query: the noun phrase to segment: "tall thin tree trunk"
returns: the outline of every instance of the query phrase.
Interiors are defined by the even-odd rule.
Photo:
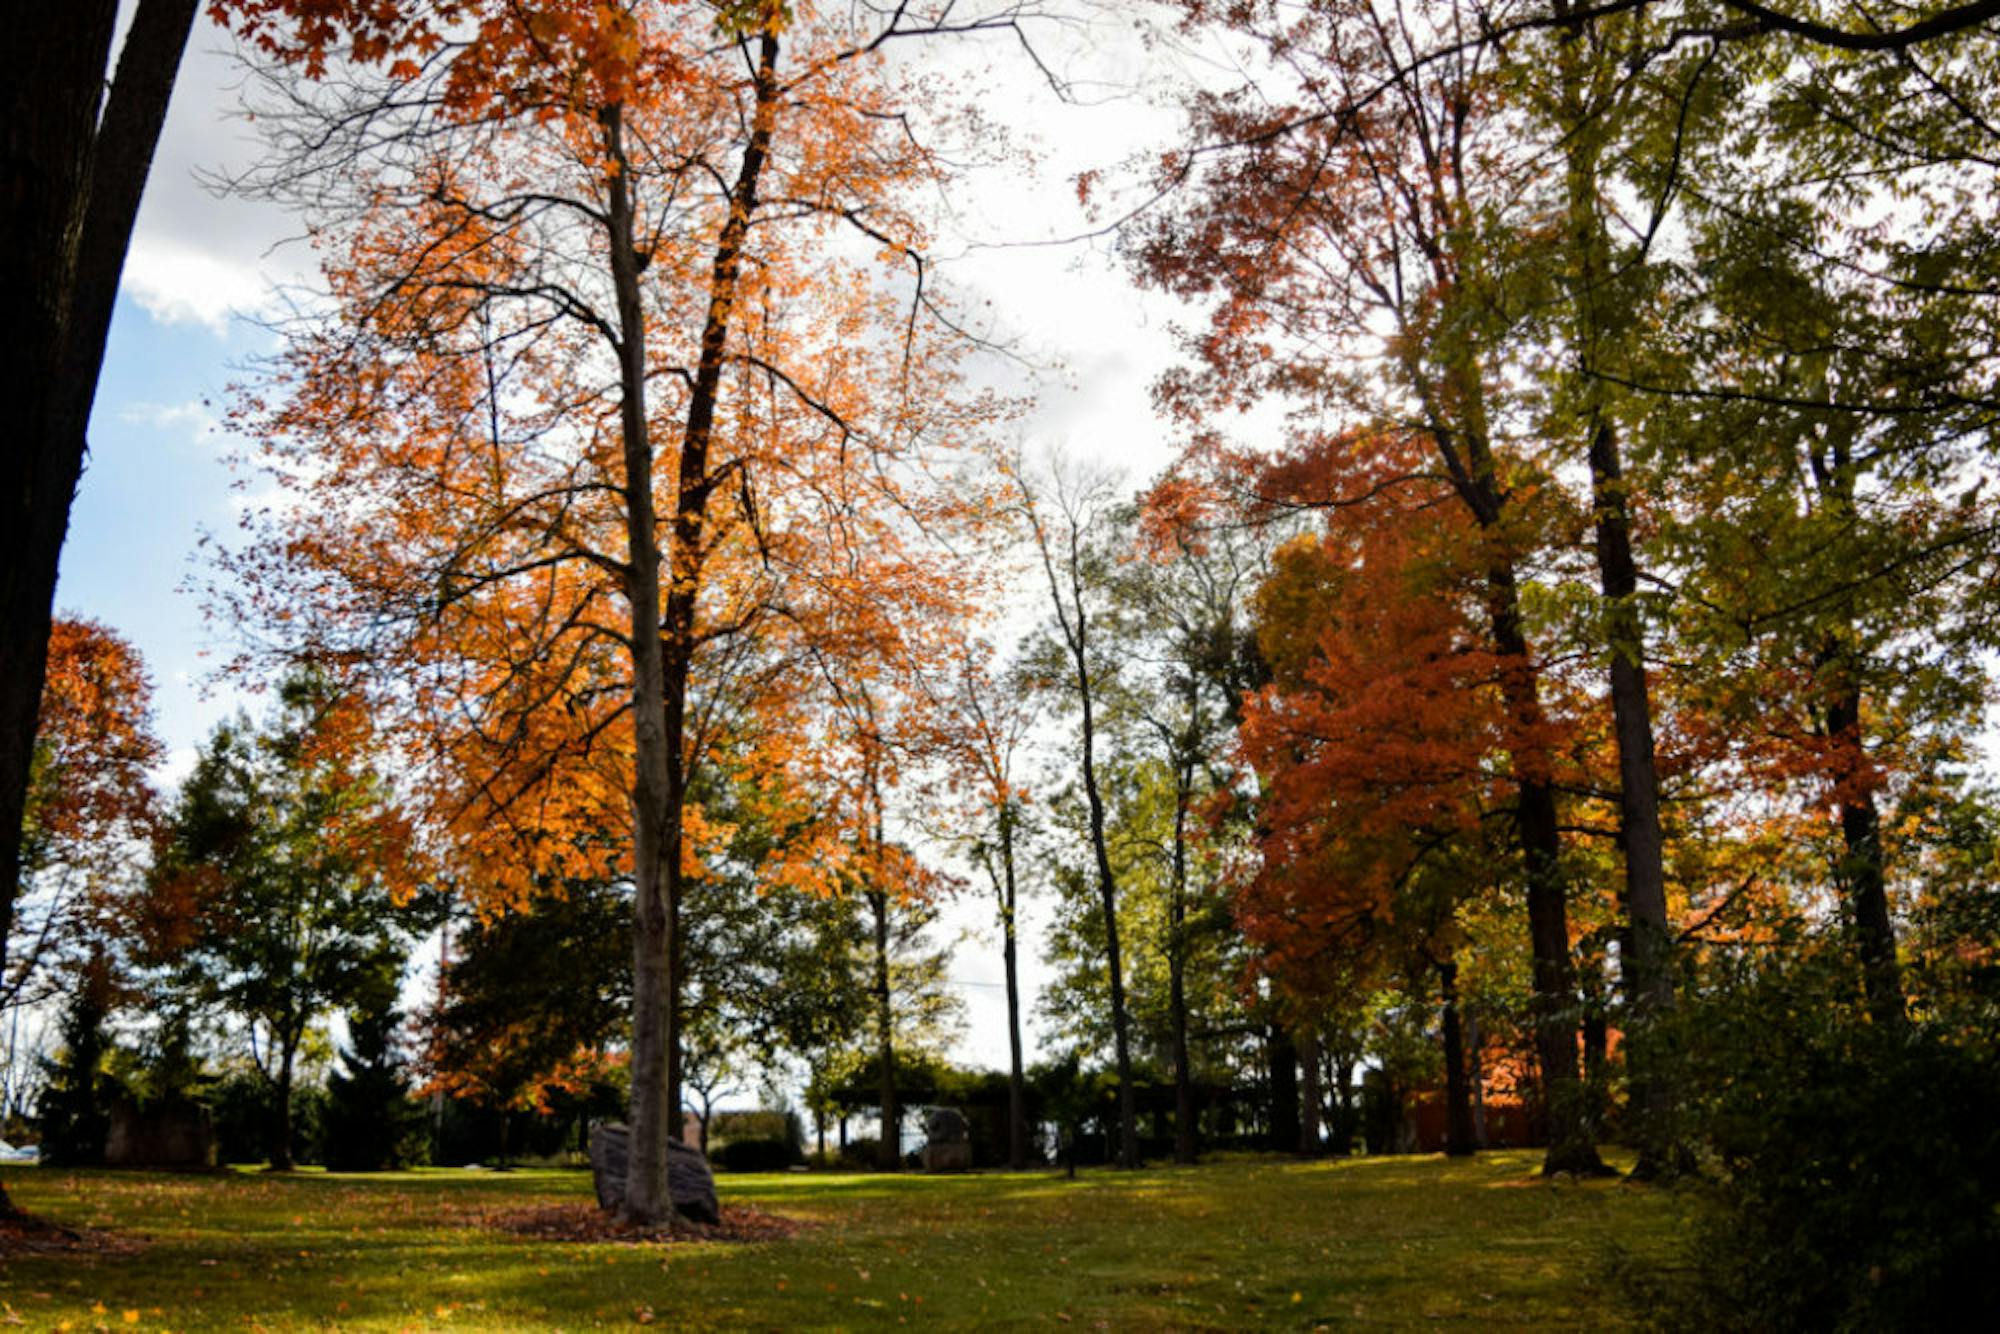
[[[1168,954],[1175,1089],[1175,1158],[1177,1163],[1192,1164],[1197,1156],[1194,1098],[1188,1032],[1188,1015],[1185,991],[1187,880],[1187,831],[1192,775],[1189,763],[1178,765],[1172,867],[1170,933]]]
[[[1123,1168],[1136,1169],[1140,1164],[1131,1064],[1129,1021],[1126,1005],[1117,914],[1117,881],[1109,858],[1105,808],[1096,771],[1094,709],[1081,590],[1076,587],[1077,631],[1073,650],[1082,708],[1082,762],[1091,836],[1106,936],[1106,948],[1118,1079],[1119,1123],[1118,1163]]]
[[[1540,674],[1523,627],[1516,562],[1507,538],[1508,498],[1487,433],[1484,388],[1476,365],[1459,365],[1450,371],[1453,405],[1448,411],[1423,368],[1412,368],[1411,382],[1426,386],[1436,446],[1457,493],[1490,545],[1485,574],[1484,600],[1492,646],[1501,659],[1498,684],[1513,737],[1505,747],[1516,789],[1515,842],[1521,856],[1528,910],[1532,968],[1532,1014],[1549,1138],[1543,1173],[1604,1173],[1578,1079],[1576,1042],[1578,1027],[1561,836],[1551,767],[1543,737],[1548,722],[1540,696]]]
[[[1490,1148],[1484,1091],[1484,1074],[1481,1038],[1476,1011],[1467,1010],[1461,1005],[1466,1038],[1473,1119],[1473,1141],[1476,1149]]]
[[[1301,1073],[1300,1090],[1300,1129],[1299,1152],[1305,1157],[1318,1157],[1321,1150],[1321,1115],[1322,1095],[1320,1079],[1321,1052],[1317,1029],[1308,1024],[1300,1030],[1297,1041]]]
[[[1446,1083],[1447,1130],[1445,1151],[1448,1156],[1469,1156],[1475,1152],[1476,1145],[1457,982],[1456,961],[1446,960],[1437,964]]]
[[[1851,601],[1842,600],[1839,628],[1826,634],[1815,661],[1824,694],[1821,720],[1826,739],[1836,744],[1847,760],[1835,776],[1844,855],[1838,868],[1870,1013],[1877,1022],[1897,1025],[1907,1019],[1896,955],[1896,938],[1888,903],[1885,852],[1881,839],[1879,814],[1871,787],[1858,781],[1867,761],[1863,722],[1862,668]],[[1808,450],[1806,462],[1821,503],[1851,529],[1857,522],[1856,471],[1853,449],[1857,427],[1849,420],[1828,427],[1816,446]]]
[[[1017,889],[1014,838],[1014,815],[1011,795],[1001,814],[1001,856],[1004,880],[1003,927],[1003,955],[1010,1049],[1008,1129],[1009,1168],[1015,1171],[1025,1170],[1027,1162],[1027,1137],[1024,1070],[1017,965]]]
[[[1084,570],[1087,518],[1080,512],[1066,512],[1068,527],[1063,571],[1058,572],[1056,551],[1027,481],[1017,475],[1026,516],[1034,532],[1057,619],[1063,634],[1081,714],[1080,755],[1089,832],[1103,916],[1119,1095],[1119,1166],[1136,1169],[1140,1163],[1131,1066],[1129,1014],[1126,1007],[1117,908],[1118,884],[1108,853],[1105,807],[1095,761],[1096,695],[1091,661],[1090,620],[1084,585]]]
[[[633,795],[633,1010],[630,1107],[631,1149],[623,1212],[636,1222],[651,1224],[673,1217],[667,1182],[667,1147],[672,1111],[668,1082],[672,939],[664,877],[678,853],[677,831],[670,808],[671,770],[666,722],[665,674],[660,627],[660,552],[657,544],[649,415],[646,406],[646,323],[638,285],[640,268],[634,242],[635,212],[628,187],[621,108],[613,106],[602,114],[606,153],[615,168],[610,180],[607,227],[618,314],[627,557],[626,592],[630,615],[635,764]]]
[[[1524,860],[1531,943],[1535,1040],[1550,1140],[1542,1167],[1545,1174],[1603,1172],[1578,1075],[1576,996],[1555,796],[1547,762],[1533,736],[1546,723],[1539,697],[1539,681],[1520,622],[1519,601],[1512,562],[1497,561],[1489,567],[1487,592],[1491,631],[1496,649],[1508,661],[1501,673],[1502,692],[1511,718],[1527,739],[1512,750],[1517,791],[1516,835]]]
[[[7,16],[11,48],[19,53],[0,85],[0,211],[0,318],[8,332],[8,353],[0,359],[0,400],[8,405],[8,444],[0,450],[0,974],[20,890],[21,844],[60,556],[85,455],[88,421],[130,235],[198,0],[142,0],[132,19],[106,99],[105,77],[119,10],[115,0],[82,0],[68,5],[15,5]],[[0,1217],[16,1212],[0,1186]]]
[[[881,1132],[878,1148],[878,1167],[884,1171],[899,1171],[902,1164],[900,1141],[901,1113],[898,1097],[894,1044],[893,1001],[889,964],[889,910],[886,892],[870,888],[866,894],[874,919],[874,990],[876,1024]]]
[[[1335,1120],[1334,1147],[1337,1154],[1344,1157],[1352,1153],[1357,1121],[1353,1083],[1354,1063],[1352,1058],[1344,1054],[1335,1060],[1336,1087],[1334,1104]]]
[[[1299,1085],[1297,1069],[1298,1052],[1290,1032],[1279,1022],[1274,1021],[1267,1038],[1267,1055],[1270,1083],[1268,1141],[1271,1148],[1279,1152],[1290,1152],[1299,1143]]]
[[[685,728],[695,620],[704,552],[703,529],[710,487],[708,452],[746,237],[775,123],[777,36],[768,30],[759,37],[752,127],[716,248],[706,314],[679,458],[668,577],[662,599],[652,486],[653,457],[645,412],[646,357],[644,317],[638,290],[639,267],[619,108],[605,113],[608,155],[616,165],[610,184],[609,229],[614,286],[618,299],[632,638],[635,733],[635,887],[632,1151],[624,1213],[639,1223],[664,1222],[674,1214],[667,1188],[668,1141],[680,1128],[680,911],[683,894],[682,846],[688,773]]]
[[[1674,1095],[1660,1046],[1661,1031],[1674,1009],[1671,956],[1673,936],[1668,922],[1655,740],[1625,477],[1600,359],[1612,332],[1611,258],[1597,192],[1602,133],[1581,30],[1569,30],[1561,39],[1560,69],[1572,290],[1570,294],[1576,371],[1584,405],[1597,557],[1609,659],[1609,681],[1620,776],[1620,842],[1624,864],[1628,949],[1619,962],[1630,1015],[1625,1051],[1630,1074],[1632,1134],[1640,1153],[1634,1175],[1651,1178],[1670,1168]]]

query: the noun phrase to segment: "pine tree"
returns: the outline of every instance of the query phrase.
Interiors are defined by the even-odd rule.
[[[325,1165],[333,1171],[374,1171],[396,1169],[409,1165],[422,1132],[422,1108],[411,1098],[411,1087],[396,1039],[402,1020],[390,993],[348,1013],[349,1043],[339,1052],[342,1069],[329,1076],[325,1132]]]
[[[38,1105],[37,1124],[41,1139],[41,1162],[56,1166],[90,1166],[102,1163],[109,1129],[109,1089],[101,1067],[110,1045],[105,1027],[114,1001],[110,959],[100,949],[83,965],[62,1021],[62,1044],[59,1059],[44,1062],[48,1080]]]

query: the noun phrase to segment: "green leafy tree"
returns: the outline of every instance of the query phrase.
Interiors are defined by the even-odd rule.
[[[46,1077],[36,1115],[42,1162],[57,1166],[91,1166],[102,1162],[109,1125],[109,1092],[103,1066],[111,1046],[106,1026],[115,1001],[115,985],[111,961],[100,949],[80,968],[60,1025],[60,1049],[56,1058],[45,1063]]]
[[[347,1013],[348,1043],[339,1053],[339,1068],[329,1075],[323,1125],[325,1165],[332,1171],[375,1171],[404,1167],[415,1161],[422,1144],[423,1112],[412,1096],[412,1085],[399,1039],[403,1018],[395,1002],[400,968],[381,972]]]
[[[157,855],[151,910],[160,917],[158,944],[179,987],[242,1024],[253,1058],[270,1087],[275,1112],[269,1152],[274,1170],[292,1167],[294,1081],[300,1050],[310,1026],[334,1008],[352,1003],[397,966],[416,918],[404,909],[397,881],[405,874],[403,836],[385,785],[360,752],[355,720],[328,678],[303,671],[284,682],[276,708],[261,724],[242,716],[217,728],[183,786]]]

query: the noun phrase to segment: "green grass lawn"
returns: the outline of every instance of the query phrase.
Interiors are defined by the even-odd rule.
[[[723,1198],[812,1224],[789,1239],[748,1243],[588,1244],[536,1241],[486,1225],[494,1211],[577,1202],[589,1193],[587,1173],[558,1171],[176,1176],[19,1168],[3,1178],[19,1204],[45,1218],[144,1240],[130,1253],[10,1256],[0,1261],[0,1321],[37,1328],[502,1330],[627,1325],[772,1329],[926,1327],[1175,1329],[1456,1323],[1492,1327],[1601,1327],[1630,1321],[1607,1269],[1616,1250],[1644,1260],[1670,1251],[1679,1217],[1670,1195],[1616,1182],[1540,1182],[1531,1154],[1499,1152],[1465,1164],[1430,1157],[1300,1163],[1271,1160],[1118,1173],[986,1175],[942,1178],[806,1174],[720,1177]]]

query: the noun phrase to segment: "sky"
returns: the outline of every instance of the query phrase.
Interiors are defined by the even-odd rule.
[[[245,496],[225,457],[241,444],[225,428],[230,386],[276,341],[258,319],[273,310],[273,286],[312,278],[294,219],[269,206],[215,192],[212,181],[255,160],[254,129],[236,113],[239,74],[229,37],[203,19],[190,42],[132,241],[91,424],[89,461],[72,512],[57,593],[58,612],[101,620],[135,643],[154,676],[157,723],[170,755],[158,778],[169,785],[186,773],[204,736],[245,701],[215,675],[234,648],[231,628],[205,619],[199,589],[210,577],[203,544],[231,541]],[[1038,405],[1023,430],[1030,444],[1060,444],[1097,463],[1124,469],[1135,487],[1171,457],[1174,431],[1152,412],[1150,384],[1173,360],[1172,320],[1184,314],[1169,299],[1135,289],[1106,238],[1062,242],[1094,229],[1077,204],[1073,177],[1171,147],[1179,122],[1169,91],[1182,83],[1184,52],[1142,39],[1127,9],[1094,25],[1044,30],[1040,56],[1075,83],[1069,100],[1057,96],[1009,38],[960,49],[953,59],[993,90],[984,108],[1037,163],[975,174],[954,198],[956,235],[940,237],[941,274],[972,303],[986,301],[1021,353],[1045,369],[1034,382]],[[977,1065],[1004,1069],[1007,1049],[998,944],[985,898],[976,894],[943,914],[939,939],[984,932],[958,946],[950,978],[966,1006],[966,1034],[953,1056]],[[1030,905],[1022,940],[1038,941],[1048,914]],[[1023,972],[1030,1002],[1045,971],[1031,956]]]

